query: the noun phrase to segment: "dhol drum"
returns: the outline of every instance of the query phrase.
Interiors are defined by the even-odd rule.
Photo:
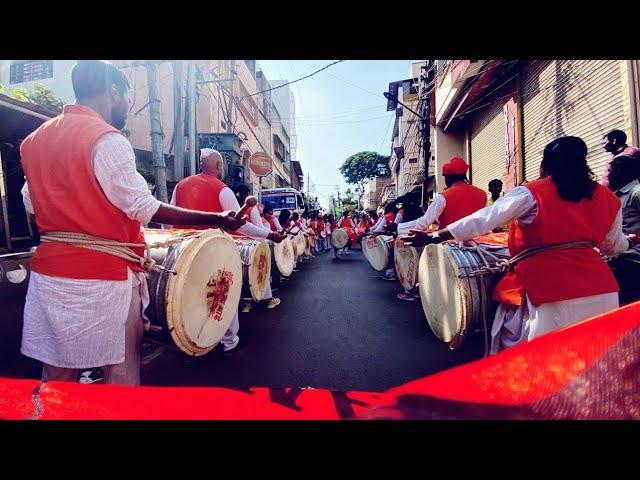
[[[368,261],[368,255],[371,250],[376,248],[377,244],[377,240],[376,237],[373,237],[369,235],[362,238],[362,249],[363,255]]]
[[[375,247],[371,244],[367,244],[367,250],[366,257],[372,267],[377,271],[383,271],[388,268],[389,262],[389,257],[394,245],[394,240],[393,236],[384,236],[383,235],[375,237]]]
[[[250,298],[256,301],[260,301],[264,299],[267,288],[269,284],[271,272],[271,252],[266,241],[252,239],[241,237],[234,237],[237,246],[242,260],[243,267],[243,298]]]
[[[399,238],[397,238],[394,247],[394,262],[398,279],[405,289],[410,290],[414,288],[418,282],[418,266],[422,249],[405,245],[403,241]]]
[[[322,230],[320,232],[320,236],[323,240],[324,239],[327,237],[326,231]]]
[[[346,230],[342,228],[338,228],[333,230],[331,234],[331,243],[335,249],[339,249],[343,248],[347,246],[349,242],[349,238],[348,234]]]
[[[30,262],[34,251],[11,253],[0,255],[0,303],[2,311],[0,315],[0,337],[2,341],[0,345],[0,361],[15,358],[20,349],[23,321],[23,315],[30,275]]]
[[[304,253],[306,257],[310,256],[311,254],[311,247],[312,245],[310,236],[304,235],[305,245]]]
[[[212,350],[224,336],[237,312],[242,286],[242,262],[237,248],[231,236],[219,230],[185,231],[145,229],[145,237],[151,256],[156,263],[176,273],[147,271],[150,301],[147,312],[152,324],[148,336],[163,343],[173,343],[183,352],[192,356],[201,356]]]
[[[473,273],[485,266],[485,260],[490,267],[496,264],[498,258],[510,258],[506,246],[484,244],[479,245],[490,254],[479,253],[474,246],[460,246],[456,244],[444,243],[425,246],[420,258],[418,280],[423,309],[429,325],[436,337],[448,344],[451,349],[456,349],[461,345],[470,329],[488,331],[487,325],[494,306],[491,297],[494,289],[502,274],[477,275]]]
[[[305,237],[302,233],[303,232],[299,232],[293,237],[292,241],[294,241],[296,245],[296,249],[297,257],[301,257],[305,255],[305,251],[307,248],[307,243]]]
[[[269,241],[270,248],[272,252],[272,272],[277,276],[289,277],[291,274],[295,266],[295,254],[293,245],[291,240],[288,236],[281,243],[276,243]]]

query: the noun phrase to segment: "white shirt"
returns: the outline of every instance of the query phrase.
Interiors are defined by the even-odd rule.
[[[384,216],[382,215],[383,216],[379,216],[378,220],[376,222],[372,228],[371,226],[370,232],[375,233],[383,233],[384,226],[386,226],[386,220]]]
[[[241,208],[234,193],[229,187],[224,187],[219,194],[219,201],[223,211],[231,211],[238,212]],[[266,239],[270,232],[261,225],[261,222],[257,224],[248,221],[237,230],[241,234],[254,239]],[[176,205],[176,189],[174,189],[170,202],[172,205]],[[252,208],[252,214],[254,210],[259,215],[256,208]]]
[[[514,188],[498,200],[491,206],[486,207],[464,218],[450,224],[447,228],[456,241],[469,240],[479,235],[485,234],[502,225],[515,219],[523,225],[530,224],[535,219],[537,212],[537,204],[529,189],[523,186]],[[601,245],[597,246],[604,255],[611,256],[617,256],[628,249],[629,243],[622,231],[622,210],[619,209],[614,221]]]
[[[123,363],[125,350],[125,327],[133,288],[140,288],[143,310],[150,303],[145,273],[135,273],[128,268],[128,279],[123,281],[72,279],[45,275],[31,272],[24,314],[23,338],[21,352],[25,355],[55,366],[70,368],[86,368]],[[130,218],[146,225],[159,209],[160,202],[152,196],[143,177],[137,172],[134,151],[127,139],[119,133],[107,133],[96,143],[92,155],[95,176],[107,199]],[[34,214],[27,182],[22,190],[24,204],[28,213]]]
[[[410,233],[410,230],[416,230],[427,231],[429,226],[434,223],[437,223],[440,216],[443,213],[446,206],[446,199],[442,194],[438,194],[434,199],[423,216],[416,220],[398,224],[397,231],[398,235],[405,235]]]

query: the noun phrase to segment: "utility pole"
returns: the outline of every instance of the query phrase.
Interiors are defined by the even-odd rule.
[[[158,74],[155,62],[151,61],[146,62],[148,90],[148,96],[150,112],[150,129],[153,165],[156,187],[156,198],[162,202],[168,203],[166,173],[163,150],[163,137],[159,106],[160,102],[158,92]]]
[[[235,60],[230,60],[230,69],[231,85],[229,91],[228,105],[227,110],[228,114],[226,130],[227,130],[227,133],[233,133],[233,108],[235,101],[234,97],[236,72],[236,65]]]
[[[184,177],[184,128],[185,112],[183,100],[183,60],[178,60],[173,62],[174,74],[174,131],[175,139],[174,162],[174,177],[177,182]]]
[[[424,71],[421,75],[420,96],[421,133],[422,137],[421,141],[423,157],[424,174],[422,194],[422,204],[427,205],[427,192],[429,180],[429,164],[431,156],[430,132],[431,112],[431,106],[429,88],[433,83],[434,79],[435,65],[435,60],[426,60]]]
[[[188,97],[189,101],[188,108],[188,114],[189,120],[188,124],[189,142],[189,174],[192,175],[196,174],[196,147],[197,149],[196,140],[196,117],[195,80],[195,61],[189,61],[188,74]]]

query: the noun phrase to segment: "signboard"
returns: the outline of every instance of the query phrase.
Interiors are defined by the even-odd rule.
[[[263,152],[256,152],[250,156],[249,161],[249,168],[253,171],[255,175],[259,177],[263,177],[268,175],[272,172],[273,166],[272,160],[269,155]]]

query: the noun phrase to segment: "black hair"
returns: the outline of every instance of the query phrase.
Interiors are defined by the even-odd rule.
[[[640,179],[640,158],[629,155],[619,155],[613,159],[610,165],[611,171],[618,170],[621,178],[626,184],[636,179]],[[614,175],[610,174],[610,185],[612,176]]]
[[[300,218],[300,214],[299,216],[298,212],[293,212],[291,215],[291,219],[295,221],[296,220]]]
[[[399,211],[398,210],[395,204],[395,201],[394,201],[387,203],[387,204],[384,209],[384,213],[386,214],[391,212],[395,214]]]
[[[263,214],[269,212],[273,213],[273,207],[269,206],[265,206],[263,209]]]
[[[287,209],[283,209],[280,213],[278,219],[280,224],[284,226],[284,225],[291,216],[291,212]]]
[[[503,183],[500,179],[494,179],[490,181],[488,185],[489,189],[490,189],[494,186],[498,187],[498,186],[502,187]]]
[[[626,133],[620,130],[615,129],[605,135],[605,136],[608,140],[612,140],[616,139],[619,144],[625,144],[627,140],[627,136]]]
[[[111,85],[116,85],[120,93],[124,94],[130,87],[129,83],[125,75],[111,63],[97,60],[80,60],[74,66],[72,70],[72,83],[75,96],[78,101],[97,97],[108,91]]]
[[[586,144],[581,138],[573,136],[563,136],[549,143],[545,148],[543,153],[542,168],[551,178],[558,191],[559,196],[566,201],[577,202],[584,198],[591,200],[595,186],[594,176],[586,161],[588,149]]]
[[[457,182],[462,181],[466,181],[467,179],[466,172],[465,174],[445,175],[444,174],[445,181],[448,185],[452,185]]]

